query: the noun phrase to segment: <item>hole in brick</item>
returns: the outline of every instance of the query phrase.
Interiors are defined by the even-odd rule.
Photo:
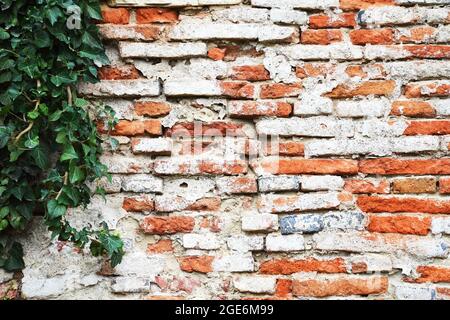
[[[180,184],[180,188],[188,188],[188,183],[184,182]]]

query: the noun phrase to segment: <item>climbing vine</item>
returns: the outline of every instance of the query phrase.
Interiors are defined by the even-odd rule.
[[[34,216],[41,214],[53,237],[61,241],[69,241],[81,248],[89,247],[94,256],[108,256],[112,266],[119,264],[123,255],[123,243],[119,236],[113,233],[104,222],[99,226],[87,226],[80,230],[73,228],[65,217],[68,209],[87,205],[94,193],[105,193],[101,188],[91,190],[94,180],[108,175],[106,168],[99,160],[102,141],[93,118],[97,117],[110,128],[115,124],[114,114],[110,108],[102,106],[93,106],[86,100],[77,96],[76,85],[79,81],[97,82],[97,68],[108,63],[95,21],[101,19],[99,0],[0,0],[0,267],[8,271],[20,270],[24,267],[23,250],[16,237],[27,230],[27,226]]]

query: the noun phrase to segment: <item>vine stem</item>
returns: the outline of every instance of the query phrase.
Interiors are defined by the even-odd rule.
[[[55,199],[56,200],[58,200],[62,193],[64,185],[65,187],[68,183],[68,172],[65,172],[64,177],[63,187],[59,190],[59,191]]]
[[[24,135],[30,131],[33,127],[34,125],[34,121],[31,121],[27,127],[22,131],[19,133],[15,139],[16,144],[22,137]],[[39,99],[35,102],[35,106],[33,110],[34,111],[36,111],[38,108],[40,104],[40,99]],[[37,80],[37,88],[41,88],[41,84],[40,80]]]

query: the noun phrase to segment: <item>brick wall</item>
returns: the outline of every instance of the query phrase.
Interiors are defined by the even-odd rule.
[[[112,182],[102,182],[108,192],[105,202],[97,198],[87,210],[72,213],[72,220],[107,220],[126,239],[127,253],[123,263],[113,271],[93,258],[75,253],[67,244],[28,241],[27,267],[22,280],[23,295],[30,298],[66,297],[122,298],[289,299],[339,297],[373,299],[444,299],[450,297],[449,237],[450,231],[450,60],[450,1],[439,0],[180,0],[163,9],[152,6],[162,2],[145,0],[142,8],[137,1],[125,1],[129,5],[103,8],[104,23],[99,25],[112,65],[98,70],[102,81],[94,85],[79,84],[81,93],[113,106],[120,121],[113,133],[120,142],[120,149],[102,156],[113,175]]]

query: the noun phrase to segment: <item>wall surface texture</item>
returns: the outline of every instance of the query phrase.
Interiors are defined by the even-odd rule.
[[[13,296],[19,289],[24,298],[161,299],[325,299],[336,298],[363,299],[450,299],[450,44],[450,0],[442,0],[131,0],[113,2],[103,8],[104,23],[99,25],[112,65],[98,70],[102,81],[94,85],[80,84],[79,92],[112,106],[120,120],[113,133],[120,143],[119,148],[102,156],[114,178],[101,184],[109,191],[105,201],[97,197],[87,209],[70,213],[74,225],[105,220],[125,238],[127,253],[122,264],[112,271],[105,263],[66,244],[54,242],[36,232],[24,240],[27,267],[19,280],[0,272],[0,296]]]

